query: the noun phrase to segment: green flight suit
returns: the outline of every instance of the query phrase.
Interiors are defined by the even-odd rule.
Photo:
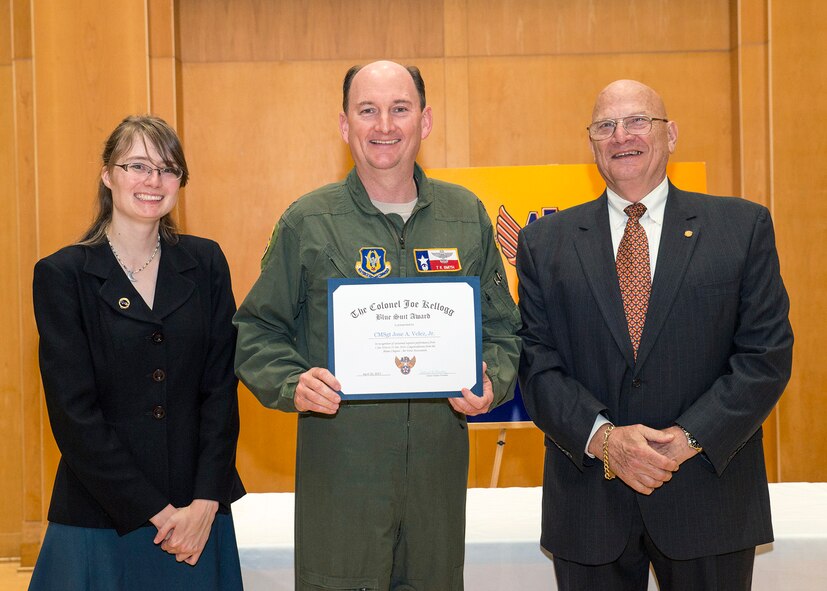
[[[296,589],[384,589],[427,591],[462,590],[464,551],[465,505],[468,463],[468,440],[465,416],[455,413],[445,399],[343,402],[335,416],[306,413],[299,415],[296,470]],[[383,215],[371,202],[354,168],[345,181],[325,186],[294,202],[281,217],[264,257],[260,276],[233,319],[239,330],[235,372],[266,407],[295,412],[293,397],[299,376],[311,367],[327,367],[327,278],[359,277],[360,249],[371,246],[386,250],[384,264],[390,266],[388,277],[422,277],[412,251],[416,248],[457,248],[461,270],[432,275],[480,276],[483,354],[495,394],[494,406],[513,396],[519,352],[518,328],[519,314],[510,295],[490,221],[480,201],[463,187],[428,179],[419,166],[414,167],[419,199],[407,224],[397,214]]]

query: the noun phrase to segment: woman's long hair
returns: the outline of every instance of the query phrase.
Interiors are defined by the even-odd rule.
[[[102,157],[102,164],[111,172],[116,162],[131,149],[135,141],[143,141],[145,146],[151,145],[157,150],[166,166],[175,166],[184,172],[180,180],[180,187],[184,187],[188,180],[188,169],[180,141],[175,131],[161,118],[150,115],[134,115],[127,117],[118,125],[105,142]],[[76,244],[90,246],[106,242],[106,231],[111,221],[113,212],[113,198],[111,190],[100,179],[97,197],[97,212],[93,222]],[[178,242],[178,226],[169,212],[160,219],[159,231],[164,241],[174,244]]]

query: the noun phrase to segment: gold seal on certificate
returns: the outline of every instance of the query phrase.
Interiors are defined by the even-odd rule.
[[[360,400],[394,398],[427,398],[460,396],[462,388],[468,388],[478,395],[482,394],[480,285],[477,277],[406,278],[378,280],[328,279],[329,368],[342,385],[341,395],[347,400]]]

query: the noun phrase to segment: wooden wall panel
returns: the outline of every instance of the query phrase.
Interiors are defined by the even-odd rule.
[[[183,64],[182,81],[186,107],[186,118],[181,131],[191,172],[191,178],[183,205],[188,219],[188,231],[207,235],[219,241],[232,264],[234,284],[238,300],[244,296],[258,275],[260,257],[276,221],[286,207],[301,195],[321,185],[342,177],[351,166],[348,150],[338,134],[338,114],[341,109],[341,79],[349,64],[342,62],[259,63]]]
[[[442,17],[442,0],[363,0],[357,3],[332,0],[275,0],[268,2],[252,0],[180,0],[181,23],[187,28],[181,44],[183,62],[245,62],[291,60],[346,60],[363,61],[377,56],[401,58],[424,58],[441,56],[443,51]]]
[[[445,167],[466,167],[471,165],[470,140],[471,136],[469,110],[470,106],[469,67],[468,58],[449,58],[444,60],[445,80],[445,104],[442,112],[444,119],[440,128],[444,130],[445,136]]]
[[[738,3],[738,35],[737,44],[739,113],[737,120],[742,124],[738,126],[741,156],[738,170],[743,196],[768,206],[770,201],[770,127],[769,96],[769,73],[768,54],[769,48],[768,25],[768,10],[766,0],[742,0]]]
[[[264,408],[245,386],[239,385],[239,404],[241,419],[241,432],[238,445],[237,460],[237,469],[248,492],[282,492],[294,490],[297,420],[296,415]]]
[[[207,234],[220,242],[232,264],[237,298],[243,297],[258,275],[260,257],[276,221],[286,207],[301,195],[322,185],[343,178],[352,166],[349,151],[338,132],[338,115],[341,110],[341,81],[351,62],[318,62],[314,61],[234,64],[184,64],[182,79],[187,112],[182,134],[192,175],[184,205],[190,232]],[[420,60],[430,103],[434,106],[436,123],[434,132],[423,144],[421,164],[432,167],[445,166],[445,105],[442,63],[436,61]]]
[[[14,57],[18,59],[32,58],[31,26],[31,10],[32,0],[10,0],[6,5],[11,7],[12,45]]]
[[[11,16],[12,12],[11,0],[0,0],[0,67],[9,67],[8,71],[4,73],[7,79],[11,79],[11,72],[10,68],[12,60],[13,50],[12,52],[13,41]],[[13,103],[9,99],[5,104],[10,108]],[[1,130],[6,128],[0,128]]]
[[[38,189],[40,202],[41,254],[45,255],[76,239],[91,219],[102,143],[118,122],[127,114],[147,111],[149,95],[144,1],[134,0],[115,3],[100,0],[89,2],[81,11],[72,3],[35,0],[33,29],[37,52],[35,88],[36,95],[37,131]]]
[[[4,361],[0,370],[2,418],[0,422],[0,443],[4,473],[1,494],[5,501],[0,509],[0,556],[19,555],[24,561],[34,559],[39,544],[42,515],[40,503],[40,424],[36,359],[33,353],[34,335],[31,307],[30,269],[36,248],[34,185],[31,24],[29,2],[25,0],[0,2],[3,51],[0,109],[0,162],[4,162],[6,177],[1,190],[6,209],[0,234],[5,256],[0,268],[4,288],[0,294],[0,304],[6,329],[0,342],[0,354]]]
[[[730,47],[729,15],[730,2],[722,0],[582,0],[575,2],[568,0],[468,0],[468,51],[470,56],[508,56],[594,54],[609,55],[616,54],[708,51],[727,51]]]
[[[291,202],[311,189],[342,177],[350,166],[348,151],[338,134],[337,124],[341,101],[340,80],[349,65],[338,62],[302,62],[294,63],[183,63],[182,84],[187,112],[181,132],[192,177],[181,205],[187,220],[187,232],[217,239],[231,264],[236,301],[240,303],[259,274],[259,261],[276,220]],[[294,478],[296,416],[266,409],[242,386],[239,390],[241,421],[238,468],[249,491],[293,490]]]
[[[44,525],[42,457],[43,418],[37,352],[37,337],[32,308],[31,271],[38,254],[38,227],[37,223],[34,90],[34,70],[32,57],[31,0],[14,0],[12,18],[14,39],[13,50],[15,133],[15,180],[17,208],[17,248],[19,299],[19,322],[17,327],[19,336],[19,395],[21,399],[23,490],[21,541],[19,552],[22,566],[32,566],[36,558]],[[9,505],[4,505],[4,510],[8,510]]]
[[[162,118],[174,127],[178,127],[177,96],[177,89],[176,85],[178,68],[174,57],[151,57],[149,61],[150,81],[150,98],[148,111]]]
[[[545,452],[543,432],[533,426],[524,427],[521,424],[520,428],[510,428],[506,431],[497,483],[497,487],[515,487],[540,486],[542,482],[542,469]],[[472,429],[470,431],[470,452],[472,460],[469,466],[469,487],[490,488],[500,433],[498,429]]]
[[[174,127],[179,128],[180,110],[179,90],[180,64],[177,48],[175,5],[174,0],[148,0],[147,5],[149,56],[149,88],[150,94],[149,111],[161,117]]]
[[[678,148],[673,158],[683,161],[707,161],[708,187],[712,193],[733,194],[732,127],[730,56],[725,52],[630,54],[602,56],[580,55],[518,58],[469,58],[469,105],[471,166],[585,163],[593,161],[585,128],[590,121],[594,99],[602,88],[616,78],[633,78],[650,85],[663,95],[669,117],[677,121],[679,130]],[[704,97],[686,91],[687,80],[704,80]]]
[[[468,4],[475,0],[443,0],[443,7],[444,37],[444,57],[468,57]]]
[[[148,38],[149,56],[154,57],[175,57],[177,53],[176,48],[177,40],[174,34],[177,26],[176,19],[176,2],[172,0],[146,0],[146,5],[149,34]]]
[[[736,37],[737,41],[734,61],[738,91],[732,95],[737,102],[736,110],[737,116],[733,118],[734,131],[738,139],[737,152],[733,173],[736,194],[766,206],[770,206],[770,134],[769,89],[767,6],[765,0],[740,0],[735,8]],[[764,423],[765,460],[769,479],[774,482],[779,480],[778,412],[774,410]]]
[[[793,378],[778,408],[780,431],[780,471],[782,481],[827,480],[827,441],[825,437],[824,418],[827,414],[827,367],[823,355],[825,335],[827,331],[827,239],[827,168],[823,164],[827,151],[827,135],[816,131],[827,118],[827,80],[823,74],[827,69],[827,40],[822,26],[827,18],[827,4],[817,0],[798,0],[794,9],[782,2],[770,2],[770,63],[772,134],[772,203],[783,274],[792,302],[791,318],[796,337]]]
[[[0,464],[5,475],[0,480],[0,498],[4,499],[4,508],[0,510],[0,556],[16,555],[21,541],[23,470],[22,427],[21,421],[22,407],[19,384],[20,375],[19,320],[21,290],[19,260],[16,255],[19,235],[18,218],[18,205],[15,178],[14,76],[11,61],[10,27],[5,19],[0,21],[0,41],[4,46],[0,54],[0,161],[8,173],[0,188],[0,200],[5,204],[4,213],[0,218],[0,251],[6,254],[0,269],[0,325],[6,328],[0,338],[0,444]],[[9,13],[8,2],[0,2],[0,9],[4,15]]]

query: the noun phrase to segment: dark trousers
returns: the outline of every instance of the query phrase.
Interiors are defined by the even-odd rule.
[[[626,547],[617,561],[602,565],[584,565],[554,557],[554,567],[559,591],[647,591],[650,562],[654,570],[661,591],[747,591],[751,590],[755,548],[751,548],[726,554],[701,557],[690,560],[672,560],[660,552],[649,536],[642,519],[638,513],[634,521],[631,534]]]

